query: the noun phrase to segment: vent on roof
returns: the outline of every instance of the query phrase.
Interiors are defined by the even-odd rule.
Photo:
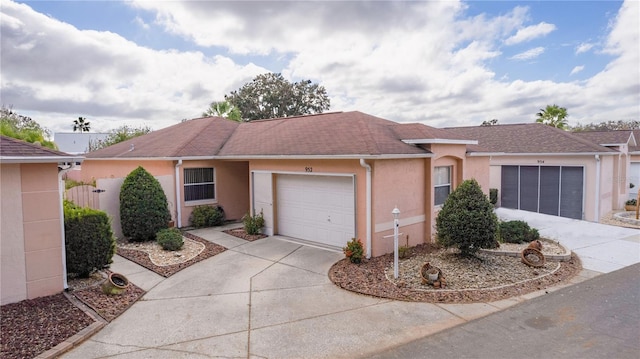
[[[134,144],[131,144],[129,151],[130,152],[134,150],[135,148]]]

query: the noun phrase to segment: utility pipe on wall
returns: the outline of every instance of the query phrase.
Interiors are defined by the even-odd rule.
[[[181,218],[181,207],[180,184],[180,177],[179,168],[182,164],[182,159],[179,159],[175,166],[175,170],[176,198],[176,213],[177,227],[180,228],[182,227]]]
[[[66,256],[66,239],[64,223],[64,208],[63,204],[65,189],[66,189],[63,178],[64,174],[65,174],[75,167],[75,162],[72,162],[70,166],[62,169],[58,171],[59,200],[60,218],[61,237],[62,243],[62,252],[63,284],[63,289],[66,290],[68,289],[67,275]]]
[[[364,159],[360,159],[360,165],[366,169],[366,257],[367,259],[371,258],[371,254],[372,252],[371,248],[372,244],[371,232],[372,220],[372,208],[371,199],[372,195],[371,180],[371,166],[366,163]]]
[[[596,194],[595,203],[595,216],[594,220],[597,224],[599,222],[600,200],[600,186],[601,166],[600,157],[599,155],[595,155],[596,165],[596,187],[595,196]]]

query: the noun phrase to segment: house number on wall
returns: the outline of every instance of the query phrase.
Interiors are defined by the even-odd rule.
[[[540,164],[544,164],[544,160],[537,160],[537,163]]]
[[[313,168],[311,167],[305,167],[305,172],[313,172]]]

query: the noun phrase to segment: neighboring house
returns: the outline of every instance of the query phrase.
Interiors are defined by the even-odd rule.
[[[64,186],[61,180],[59,165],[63,163],[74,163],[82,161],[82,157],[75,156],[0,135],[0,186],[1,198],[0,247],[1,305],[58,293],[66,287],[66,275],[63,214],[62,209],[62,193]]]
[[[90,143],[96,143],[104,140],[108,137],[108,133],[71,132],[73,133],[54,133],[54,141],[60,151],[71,154],[84,154],[89,152]]]
[[[634,187],[630,189],[629,198],[638,198],[638,193],[640,189],[640,129],[632,131],[636,142],[636,146],[629,146],[630,165],[629,180],[634,186]]]
[[[574,134],[595,143],[612,149],[618,152],[617,158],[614,158],[614,168],[611,176],[616,188],[612,189],[612,197],[614,204],[614,209],[620,209],[628,198],[636,198],[637,194],[637,186],[640,179],[640,152],[636,156],[632,155],[632,151],[637,151],[640,139],[634,135],[634,131],[628,130],[615,130],[613,131],[594,131],[574,132]],[[630,184],[633,184],[633,188],[630,188]],[[640,135],[640,130],[637,134]]]
[[[393,239],[384,237],[393,233],[392,211],[396,205],[400,209],[401,244],[413,245],[431,241],[434,232],[435,214],[450,192],[465,179],[475,178],[488,195],[489,189],[489,157],[483,153],[467,155],[467,146],[478,144],[473,140],[465,139],[450,132],[419,124],[401,124],[358,112],[340,112],[240,123],[217,117],[194,119],[89,153],[83,164],[82,175],[85,182],[96,180],[97,187],[105,190],[100,201],[101,208],[111,215],[115,234],[121,235],[119,212],[119,191],[125,177],[138,166],[142,166],[159,180],[168,198],[173,218],[179,227],[189,226],[189,214],[197,204],[221,205],[228,219],[239,219],[247,213],[263,213],[266,221],[265,232],[271,235],[276,234],[335,248],[342,247],[352,238],[361,238],[365,244],[367,256],[384,254],[393,250]]]
[[[635,144],[634,137],[629,134],[608,134],[572,133],[537,123],[522,124],[449,128],[445,130],[461,137],[477,139],[481,148],[469,147],[470,154],[490,154],[490,187],[499,189],[500,206],[577,219],[582,219],[596,222],[604,215],[612,210],[622,208],[628,193],[628,181],[627,176],[629,165],[628,145]]]

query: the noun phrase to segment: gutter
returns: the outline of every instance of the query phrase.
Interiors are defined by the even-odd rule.
[[[180,185],[180,175],[179,168],[182,164],[183,160],[179,158],[175,166],[175,185],[176,193],[175,191],[176,201],[176,220],[177,228],[181,228],[182,226],[181,215],[181,208]]]
[[[63,288],[66,292],[68,289],[67,275],[66,256],[66,237],[64,227],[64,210],[63,203],[65,188],[63,180],[63,175],[72,170],[75,166],[75,162],[71,162],[69,167],[61,169],[58,173],[59,200],[60,220],[60,225],[62,248]]]
[[[365,162],[365,161],[362,157],[360,160],[360,165],[366,169],[366,258],[370,260],[372,249],[371,251],[372,241],[371,235],[372,217],[372,207],[371,200],[372,196],[371,179],[371,166]]]
[[[595,195],[596,193],[595,206],[595,222],[598,223],[599,221],[599,216],[600,194],[600,186],[601,166],[600,157],[599,155],[595,155],[596,165],[596,190]]]

